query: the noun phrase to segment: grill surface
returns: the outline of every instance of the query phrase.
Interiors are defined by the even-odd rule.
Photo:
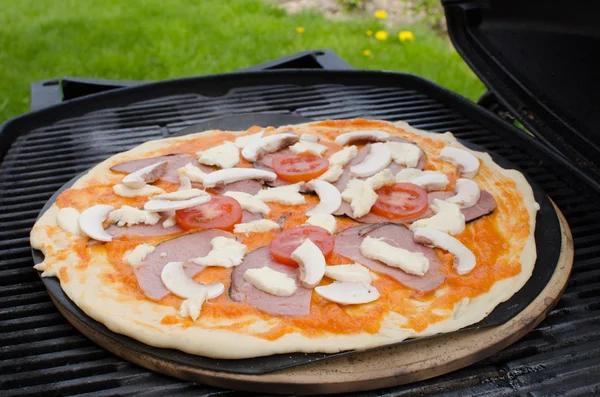
[[[538,328],[511,347],[479,363],[451,374],[415,384],[379,391],[356,394],[361,396],[390,395],[473,395],[500,396],[518,393],[534,395],[588,395],[600,391],[600,333],[596,332],[600,321],[600,236],[597,232],[600,212],[594,203],[599,197],[590,197],[572,188],[574,180],[563,176],[523,146],[515,146],[468,117],[461,107],[444,103],[416,90],[332,84],[316,84],[307,86],[288,85],[236,88],[220,95],[209,97],[190,93],[159,98],[94,112],[23,133],[11,145],[0,167],[0,353],[0,388],[2,396],[25,395],[74,395],[97,396],[126,395],[246,395],[239,392],[225,391],[162,376],[124,361],[96,346],[72,328],[54,307],[32,265],[28,235],[40,209],[56,190],[74,176],[111,155],[150,140],[169,136],[189,125],[214,117],[252,112],[293,112],[314,119],[364,117],[388,120],[404,120],[419,128],[441,132],[452,130],[457,137],[480,145],[505,157],[519,166],[541,185],[562,210],[572,230],[576,250],[572,276],[563,299]]]

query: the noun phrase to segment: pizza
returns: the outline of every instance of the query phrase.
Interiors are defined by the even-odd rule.
[[[110,329],[156,347],[177,349],[191,354],[228,359],[256,357],[289,352],[328,353],[367,348],[453,331],[478,322],[522,288],[532,273],[536,257],[534,233],[538,206],[529,185],[521,172],[500,168],[487,153],[473,151],[460,144],[451,133],[439,134],[414,129],[405,123],[357,119],[320,121],[279,127],[253,127],[243,131],[210,131],[148,142],[99,163],[58,196],[54,204],[38,219],[31,232],[31,246],[43,252],[45,260],[34,267],[45,277],[57,277],[66,295],[88,315]]]

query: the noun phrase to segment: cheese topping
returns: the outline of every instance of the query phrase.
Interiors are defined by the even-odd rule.
[[[117,196],[129,198],[132,197],[144,196],[148,197],[153,196],[157,194],[165,193],[165,191],[158,187],[150,185],[145,185],[140,188],[131,188],[123,184],[117,184],[113,186],[113,191]]]
[[[153,197],[154,200],[162,199],[160,200],[178,201],[188,200],[196,197],[209,195],[203,190],[192,188],[190,189],[184,189],[172,192],[161,194]]]
[[[155,251],[155,247],[145,243],[137,246],[131,251],[129,251],[124,255],[123,260],[126,263],[135,268],[142,266],[145,259],[147,255]]]
[[[259,219],[261,220],[256,220],[245,223],[236,224],[234,227],[234,233],[244,233],[247,235],[250,233],[262,233],[267,232],[271,230],[280,229],[280,225],[278,223],[271,220],[263,219]]]
[[[203,304],[208,298],[208,291],[204,291],[199,294],[185,300],[181,303],[179,311],[179,315],[184,318],[189,317],[194,321],[196,321],[200,315]]]
[[[122,207],[111,212],[108,217],[111,222],[116,223],[118,227],[128,226],[132,226],[140,223],[144,223],[150,225],[155,225],[160,219],[160,215],[136,208],[131,206],[123,205]]]
[[[74,235],[80,235],[79,221],[79,217],[80,213],[76,209],[69,207],[59,209],[57,216],[57,223],[60,228],[65,231]]]
[[[430,263],[428,259],[421,252],[412,252],[405,249],[393,246],[379,239],[367,236],[360,245],[360,253],[367,258],[377,260],[389,266],[398,268],[407,273],[415,275],[422,276],[428,271]]]
[[[300,135],[300,139],[301,141],[312,142],[318,142],[320,139],[320,137],[316,135],[308,134],[302,134]]]
[[[259,213],[263,215],[267,215],[270,213],[270,209],[268,205],[263,202],[263,201],[252,195],[244,192],[233,191],[229,191],[222,194],[236,200],[240,205],[242,209],[254,213]]]
[[[371,208],[377,200],[378,196],[372,188],[366,181],[360,180],[355,178],[349,181],[341,196],[344,201],[349,202],[352,209],[354,218],[359,218],[369,213]]]
[[[337,181],[340,178],[344,171],[342,166],[335,164],[334,164],[329,167],[327,171],[318,177],[317,179],[332,183]]]
[[[305,203],[305,199],[303,195],[299,193],[299,189],[304,185],[301,181],[300,183],[277,187],[267,188],[266,190],[262,190],[257,193],[255,197],[265,202],[276,202],[285,205],[292,205],[303,204]]]
[[[396,163],[407,167],[412,168],[416,167],[418,163],[421,156],[421,149],[416,145],[410,143],[394,142],[387,142],[386,145],[391,152],[392,160]]]
[[[264,292],[277,296],[291,296],[296,292],[297,288],[295,280],[284,273],[276,271],[268,267],[263,267],[261,268],[249,269],[243,274],[244,279],[255,287]]]
[[[219,236],[212,239],[211,242],[212,250],[205,256],[192,259],[193,262],[199,265],[210,266],[216,266],[228,268],[238,266],[243,261],[244,255],[249,251],[246,245],[240,243],[234,239]]]
[[[232,168],[236,166],[240,159],[239,149],[233,142],[226,141],[222,144],[203,151],[197,152],[199,162],[203,164],[214,166],[221,168]]]
[[[304,153],[308,153],[316,155],[320,157],[322,156],[324,152],[328,149],[327,146],[322,145],[314,142],[300,140],[300,141],[289,147],[293,152],[297,154]]]
[[[176,216],[173,210],[173,214],[167,217],[167,218],[162,224],[163,228],[169,228],[175,226],[176,222]]]
[[[334,216],[329,214],[321,214],[319,215],[314,215],[310,217],[306,220],[306,224],[310,225],[315,226],[321,227],[327,230],[330,234],[334,234],[337,230],[337,222]]]
[[[410,225],[410,230],[414,230],[418,228],[425,228],[432,229],[453,235],[460,233],[465,229],[465,218],[456,204],[449,203],[443,200],[435,199],[433,204],[429,207],[434,211],[435,215],[429,218],[421,219],[414,222]]]
[[[177,170],[180,177],[186,177],[192,182],[203,183],[204,179],[208,174],[204,172],[199,168],[190,163],[189,162],[186,166],[182,167]]]
[[[257,133],[245,136],[239,137],[234,141],[235,146],[241,149],[252,143],[259,141],[263,136],[264,134],[264,130],[261,131]]]
[[[365,267],[357,263],[352,264],[347,264],[332,266],[326,266],[325,271],[325,276],[337,281],[355,282],[359,282],[367,284],[371,284],[372,280],[372,277],[369,270]]]
[[[331,155],[328,159],[330,163],[334,165],[338,165],[342,167],[346,165],[355,158],[356,158],[358,154],[358,150],[356,146],[352,145],[341,150]]]
[[[422,187],[428,191],[439,190],[445,190],[449,182],[447,175],[439,171],[424,171],[412,168],[407,168],[400,171],[396,176],[396,182],[409,182]]]

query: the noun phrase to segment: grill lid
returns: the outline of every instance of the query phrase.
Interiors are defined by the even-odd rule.
[[[600,134],[596,131],[600,121],[600,102],[597,97],[600,90],[600,69],[593,60],[600,49],[600,25],[596,22],[600,11],[600,3],[581,0],[573,0],[568,3],[542,0],[443,0],[451,40],[460,54],[500,102],[538,138],[575,163],[593,178],[600,181]]]

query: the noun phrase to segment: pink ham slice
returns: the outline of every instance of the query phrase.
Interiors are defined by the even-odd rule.
[[[251,212],[243,209],[242,214],[242,219],[240,223],[245,223],[257,220],[264,219],[263,215],[259,213],[257,214]]]
[[[419,292],[429,292],[435,289],[444,282],[445,277],[439,270],[440,262],[434,249],[413,242],[413,233],[404,226],[392,223],[380,223],[372,225],[351,227],[340,232],[335,235],[335,245],[334,252],[351,260],[360,263],[376,273],[383,274],[395,279],[407,287]],[[397,268],[388,266],[381,262],[364,257],[360,252],[360,246],[366,236],[374,238],[380,238],[387,243],[393,246],[405,249],[412,252],[422,252],[430,262],[430,268],[424,276],[411,275]]]
[[[188,154],[173,154],[169,155],[155,157],[125,162],[111,167],[112,171],[124,173],[128,174],[150,165],[165,161],[167,161],[167,168],[164,174],[160,178],[161,180],[173,183],[179,183],[179,176],[177,170],[178,169],[185,166],[189,163],[199,168],[204,172],[209,173],[213,171],[213,167],[206,166],[199,163],[196,158]]]
[[[310,306],[312,290],[301,287],[298,281],[298,269],[275,262],[270,255],[268,247],[264,246],[257,249],[247,254],[242,263],[233,270],[231,277],[231,286],[229,292],[231,299],[238,302],[244,302],[261,310],[270,314],[294,317],[304,316],[310,314]],[[246,270],[265,267],[266,266],[276,271],[282,272],[295,279],[298,286],[298,288],[293,295],[286,297],[277,296],[269,294],[258,289],[246,281],[243,276]]]
[[[187,262],[184,266],[187,273],[191,278],[204,269],[204,266],[196,265],[188,261],[197,257],[205,256],[211,251],[212,247],[210,243],[213,238],[220,236],[231,238],[235,238],[234,234],[219,230],[211,229],[181,236],[161,243],[156,246],[155,251],[149,254],[145,260],[145,265],[134,270],[140,287],[147,297],[154,300],[160,300],[170,293],[163,284],[161,278],[161,273],[165,265],[170,262]],[[166,253],[166,257],[161,257],[161,253]]]

